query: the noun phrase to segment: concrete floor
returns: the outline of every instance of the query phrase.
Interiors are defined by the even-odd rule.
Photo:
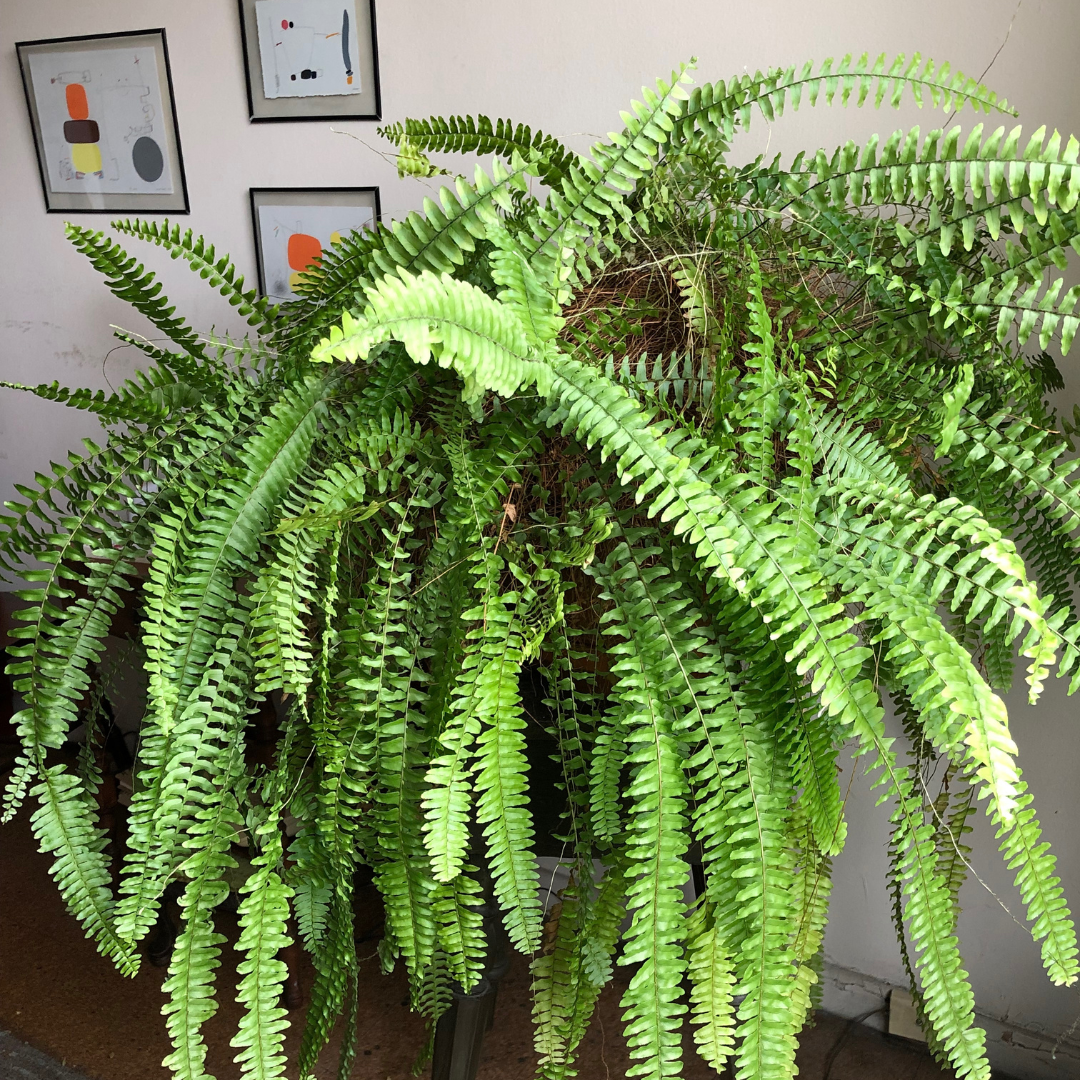
[[[105,1080],[168,1080],[161,1061],[169,1049],[161,1010],[163,972],[146,964],[134,979],[123,979],[83,937],[75,921],[67,916],[47,872],[48,860],[36,852],[25,813],[0,833],[0,1027],[54,1060],[20,1051],[15,1040],[0,1041],[0,1078],[10,1080]],[[819,1013],[816,1024],[803,1033],[798,1061],[803,1080],[930,1080],[953,1075],[935,1066],[921,1045],[894,1041],[862,1026]],[[406,1080],[422,1035],[422,1023],[407,1009],[407,989],[403,975],[379,976],[373,945],[361,980],[360,1049],[352,1074],[353,1080]],[[493,1031],[488,1035],[478,1080],[531,1080],[534,1074],[527,966],[519,957],[502,984]],[[621,1034],[618,1001],[628,975],[623,970],[602,996],[592,1027],[581,1048],[579,1075],[591,1080],[624,1078],[629,1061]],[[221,1080],[232,1080],[240,1074],[229,1045],[241,1012],[233,1000],[236,980],[227,948],[220,971],[219,1010],[205,1028],[210,1071]],[[715,1080],[716,1074],[697,1057],[687,1039],[685,1080]],[[286,1047],[294,1063],[303,1016],[295,1014]],[[336,1077],[334,1046],[316,1073],[318,1080]],[[235,918],[225,915],[218,925],[232,943],[237,937]],[[314,973],[308,963],[301,974],[307,988]],[[62,1061],[69,1068],[58,1072],[54,1063]]]
[[[38,1050],[20,1041],[6,1031],[0,1031],[0,1076],[7,1080],[85,1080],[83,1074],[78,1073]]]

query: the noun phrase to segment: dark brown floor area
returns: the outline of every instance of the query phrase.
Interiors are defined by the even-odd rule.
[[[0,1027],[94,1080],[167,1080],[161,1062],[169,1048],[161,1009],[163,972],[145,964],[135,979],[125,979],[97,954],[67,914],[47,873],[48,860],[37,853],[25,812],[13,823],[0,829]],[[933,1080],[944,1076],[919,1047],[887,1040],[862,1026],[820,1015],[816,1026],[804,1033],[799,1058],[800,1076],[808,1080],[824,1080],[829,1057],[834,1058],[828,1080]],[[373,957],[364,962],[367,977],[361,981],[360,1051],[351,1076],[356,1080],[407,1080],[423,1026],[408,1010],[406,983],[399,974],[383,978]],[[534,1074],[526,962],[518,960],[502,984],[493,1032],[489,1033],[478,1080],[529,1080]],[[620,1031],[618,1000],[628,976],[623,971],[605,993],[581,1052],[579,1075],[590,1080],[620,1080],[629,1062]],[[231,1080],[240,1074],[229,1045],[241,1012],[233,1000],[236,978],[226,954],[220,972],[219,1012],[206,1026],[209,1069],[221,1080]],[[686,1080],[716,1078],[687,1045]],[[288,1042],[290,1061],[294,1062],[303,1014],[297,1014]],[[321,1080],[336,1076],[334,1046],[316,1075]],[[219,927],[233,942],[237,938],[235,918],[223,915]],[[310,986],[313,973],[309,965],[302,971],[306,990]],[[287,1075],[296,1080],[295,1063]]]

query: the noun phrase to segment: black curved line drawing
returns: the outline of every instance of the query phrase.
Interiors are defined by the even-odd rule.
[[[349,39],[349,18],[347,9],[343,11],[342,36],[342,51],[344,64],[348,81],[351,84],[353,74],[349,52],[348,37]]]

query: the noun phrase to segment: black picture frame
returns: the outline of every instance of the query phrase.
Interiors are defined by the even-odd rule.
[[[275,187],[249,188],[249,194],[259,294],[279,302],[288,302],[293,298],[270,294],[267,285],[267,268],[264,254],[266,241],[262,234],[259,209],[263,206],[288,205],[300,208],[307,206],[352,206],[369,208],[372,212],[372,229],[381,221],[380,191],[378,186],[347,186],[343,187]]]
[[[166,33],[164,28],[147,29],[16,42],[16,49],[47,213],[93,213],[188,214],[190,206]],[[57,184],[76,182],[71,178],[54,176],[47,160],[47,145],[41,122],[40,105],[31,68],[32,56],[104,50],[126,39],[134,48],[138,43],[153,48],[158,65],[156,89],[161,99],[164,134],[155,132],[165,143],[164,154],[154,139],[139,137],[133,147],[133,155],[139,142],[149,142],[161,160],[162,169],[167,165],[173,191],[153,193],[57,190]],[[85,120],[93,141],[81,145],[96,145],[100,132],[97,121]],[[75,159],[64,163],[74,171]],[[73,142],[64,123],[66,141]],[[156,113],[147,120],[151,126]],[[133,166],[143,176],[138,163]],[[76,179],[85,174],[75,172]],[[98,175],[105,180],[103,169]],[[50,78],[51,85],[59,80]]]
[[[382,120],[382,112],[375,0],[355,0],[356,12],[363,11],[367,20],[365,36],[370,39],[369,51],[364,58],[364,67],[361,73],[361,86],[365,85],[365,78],[370,81],[371,88],[355,95],[326,96],[305,98],[266,98],[263,91],[262,69],[255,12],[255,0],[238,0],[239,21],[245,73],[249,119],[253,123],[328,121]],[[358,24],[358,38],[362,30]]]

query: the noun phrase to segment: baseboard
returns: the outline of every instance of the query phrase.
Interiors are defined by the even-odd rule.
[[[1074,1080],[1080,1073],[1080,1039],[1060,1037],[1055,1033],[1040,1032],[976,1011],[976,1022],[987,1031],[987,1055],[994,1070],[1017,1080]],[[822,977],[822,1007],[825,1011],[848,1018],[865,1017],[864,1023],[882,1031],[886,1031],[888,994],[894,986],[884,980],[826,961]]]

